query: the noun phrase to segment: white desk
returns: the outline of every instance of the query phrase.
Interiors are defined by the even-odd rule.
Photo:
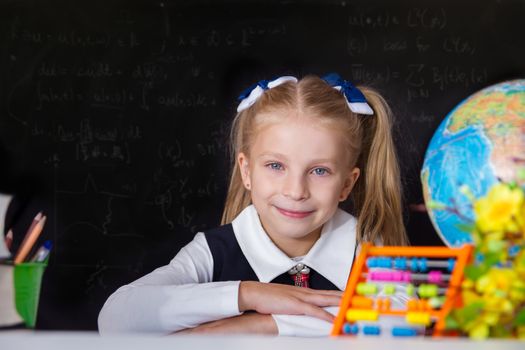
[[[200,350],[333,350],[479,350],[525,350],[525,342],[493,340],[485,341],[470,341],[466,339],[392,339],[370,338],[351,339],[347,338],[295,338],[248,336],[194,336],[150,337],[144,336],[100,337],[97,333],[57,332],[4,331],[0,333],[0,350],[7,350],[107,350],[136,350],[140,349],[155,350],[175,350],[179,349]]]

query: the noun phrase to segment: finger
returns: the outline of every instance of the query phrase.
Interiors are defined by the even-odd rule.
[[[310,295],[305,295],[299,298],[303,301],[316,306],[326,307],[327,306],[337,306],[340,304],[341,300],[341,296],[333,295],[308,294]]]
[[[316,294],[329,295],[342,296],[344,292],[339,290],[320,290],[308,288],[300,287],[295,287],[294,285],[294,288],[298,288],[295,290],[305,292],[305,293]]]
[[[310,304],[306,304],[302,307],[304,307],[304,314],[308,316],[315,317],[324,320],[328,322],[333,322],[335,318],[334,315],[333,315],[322,308]]]
[[[344,292],[343,291],[335,290],[313,290],[318,293],[317,294],[333,296],[342,296]]]

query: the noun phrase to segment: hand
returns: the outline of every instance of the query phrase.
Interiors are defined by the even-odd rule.
[[[176,335],[185,334],[268,334],[277,335],[278,331],[277,326],[271,315],[267,315],[250,312],[242,315],[215,321],[202,324],[194,328],[186,329],[175,333]]]
[[[329,322],[333,322],[334,316],[322,308],[332,306],[338,306],[342,295],[342,291],[320,290],[316,290],[308,288],[279,284],[250,281],[244,281],[240,283],[238,302],[240,312],[251,310],[255,311],[261,314],[277,314],[306,315],[318,318]]]

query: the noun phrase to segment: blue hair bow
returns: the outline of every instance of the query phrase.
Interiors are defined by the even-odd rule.
[[[365,97],[361,91],[351,83],[343,79],[336,73],[331,73],[321,78],[331,86],[342,93],[345,97],[348,105],[351,111],[355,113],[369,115],[373,115],[374,113],[372,109],[368,103]]]
[[[240,102],[237,108],[237,112],[240,112],[248,108],[254,104],[266,90],[273,88],[282,84],[290,81],[297,82],[297,78],[290,76],[283,76],[276,79],[270,81],[266,80],[262,80],[254,84],[242,92],[239,97]]]

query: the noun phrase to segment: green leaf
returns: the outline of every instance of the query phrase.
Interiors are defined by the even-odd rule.
[[[522,308],[522,309],[518,311],[515,317],[513,324],[517,326],[524,326],[525,324],[525,307]]]
[[[485,274],[488,269],[484,264],[482,265],[472,265],[466,266],[464,272],[466,277],[471,280],[475,281],[480,277]]]
[[[455,315],[456,313],[456,319],[460,326],[464,326],[468,323],[476,319],[484,308],[484,301],[477,301],[479,302],[474,302],[461,308],[456,310]]]
[[[445,328],[448,330],[459,330],[460,328],[460,326],[455,317],[454,312],[452,313],[447,315],[445,319]]]
[[[491,332],[490,337],[499,338],[508,338],[512,336],[512,332],[503,325],[496,325],[492,327],[491,328]]]
[[[504,251],[497,251],[493,252],[489,252],[486,254],[485,255],[484,264],[488,267],[490,267],[502,262],[503,255]]]

